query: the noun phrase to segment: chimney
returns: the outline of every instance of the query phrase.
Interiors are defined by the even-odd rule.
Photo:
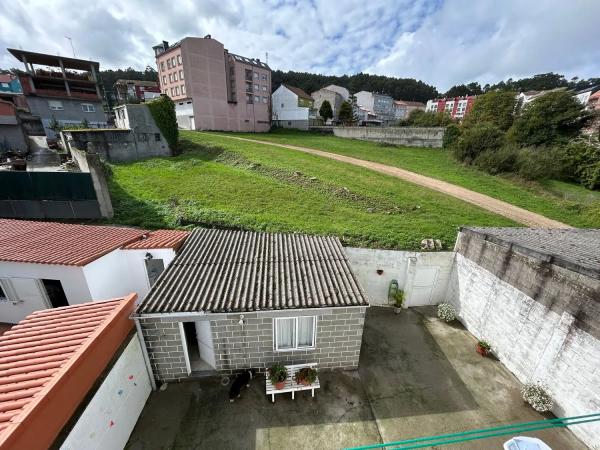
[[[169,45],[168,41],[163,40],[162,42],[163,46],[163,49],[166,51],[168,49]]]
[[[211,39],[211,35],[209,34],[208,34],[204,36],[204,39]]]

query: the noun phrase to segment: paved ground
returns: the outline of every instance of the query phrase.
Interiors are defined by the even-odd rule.
[[[368,311],[359,371],[320,373],[322,387],[313,400],[307,392],[301,392],[293,402],[286,393],[276,396],[276,404],[271,404],[264,393],[264,381],[259,377],[237,402],[230,404],[227,398],[228,387],[220,385],[221,378],[208,378],[196,381],[169,385],[166,391],[152,394],[130,438],[127,450],[169,449],[332,449],[390,441],[543,419],[521,401],[518,381],[497,361],[483,358],[474,352],[475,339],[459,325],[448,325],[434,318],[434,308],[415,308],[394,316],[391,309],[372,307]],[[542,438],[555,450],[577,450],[586,448],[567,430],[545,430],[529,434]],[[460,450],[499,449],[507,437],[493,440],[477,441],[443,448]]]
[[[220,136],[238,140],[280,147],[304,152],[367,168],[382,173],[408,181],[457,198],[530,227],[555,228],[570,228],[570,226],[560,222],[483,194],[446,182],[392,166],[310,148],[232,136],[221,134]]]

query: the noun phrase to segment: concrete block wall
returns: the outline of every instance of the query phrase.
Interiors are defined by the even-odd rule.
[[[334,127],[333,130],[334,135],[339,137],[387,143],[395,145],[400,145],[420,147],[428,147],[441,148],[443,144],[443,137],[446,129],[442,127],[431,127],[427,128],[421,127]]]
[[[556,403],[554,413],[558,416],[576,416],[600,411],[600,340],[596,334],[596,327],[600,320],[600,315],[591,316],[581,313],[600,301],[600,281],[556,266],[542,264],[533,258],[518,254],[490,242],[474,240],[467,242],[459,236],[455,266],[447,299],[457,307],[460,320],[476,338],[487,340],[500,360],[521,382],[540,381],[549,386]],[[593,449],[600,449],[600,424],[586,424],[572,427],[572,431]]]
[[[224,373],[230,373],[249,367],[259,369],[265,369],[274,363],[295,364],[317,362],[320,369],[331,369],[335,368],[352,369],[358,367],[366,307],[341,307],[315,310],[271,312],[244,313],[245,326],[238,325],[240,314],[221,315],[215,320],[210,320],[217,370]],[[140,322],[152,369],[157,379],[163,381],[179,380],[188,377],[179,324],[182,319],[160,318],[142,318]],[[273,318],[280,317],[317,316],[316,349],[276,352],[273,348]]]

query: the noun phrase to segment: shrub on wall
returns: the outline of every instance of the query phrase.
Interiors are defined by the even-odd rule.
[[[146,103],[156,124],[167,141],[173,153],[177,153],[178,147],[178,128],[175,110],[175,104],[167,95],[161,95],[160,97]]]
[[[460,127],[456,124],[451,124],[446,127],[443,138],[443,148],[447,149],[453,146],[457,141],[461,135],[461,131]]]

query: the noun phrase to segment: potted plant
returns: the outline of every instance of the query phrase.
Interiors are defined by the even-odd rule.
[[[275,364],[269,368],[269,377],[271,381],[275,388],[279,390],[284,388],[287,377],[287,371],[284,365],[279,364]]]
[[[305,367],[296,372],[295,376],[294,376],[296,383],[305,385],[306,386],[310,385],[316,381],[317,375],[317,370],[313,368],[309,367]]]
[[[394,312],[395,314],[399,314],[401,312],[405,297],[405,295],[404,291],[400,290],[399,290],[394,293],[393,297],[394,301]]]
[[[554,404],[553,400],[546,386],[538,382],[539,383],[528,383],[523,386],[521,393],[524,401],[532,406],[537,412],[546,412],[551,410]]]
[[[485,357],[490,353],[491,349],[491,345],[487,342],[483,340],[479,340],[476,345],[476,350],[481,356]]]
[[[439,303],[437,310],[437,316],[441,319],[448,323],[454,321],[456,318],[456,309],[451,304],[447,303]]]

